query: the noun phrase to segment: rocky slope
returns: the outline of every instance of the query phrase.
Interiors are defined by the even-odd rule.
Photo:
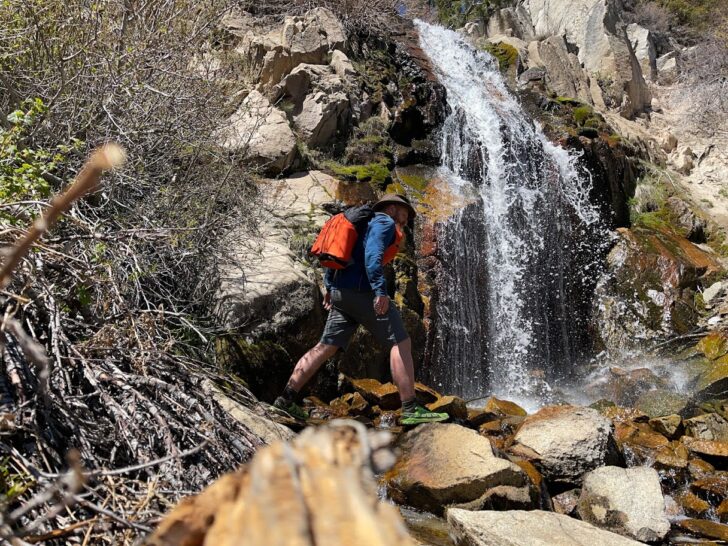
[[[396,425],[396,395],[393,385],[369,380],[350,380],[343,389],[348,392],[327,404],[311,397],[306,400],[317,428],[308,429],[288,445],[279,442],[257,454],[253,461],[237,473],[225,477],[199,495],[185,500],[167,517],[147,543],[156,545],[254,543],[257,533],[266,533],[269,543],[332,544],[410,544],[402,533],[403,521],[390,504],[376,502],[374,471],[392,502],[428,512],[431,531],[445,517],[450,539],[443,539],[438,532],[411,529],[419,544],[493,545],[572,544],[681,544],[696,540],[727,540],[728,514],[725,467],[728,462],[728,423],[725,408],[693,404],[679,409],[655,404],[644,412],[603,402],[592,407],[550,406],[530,415],[515,403],[491,398],[481,407],[465,409],[464,401],[418,386],[418,395],[433,408],[450,413],[452,423],[423,425],[405,431]],[[388,440],[371,431],[367,437],[364,425],[394,434],[396,458],[386,447]],[[276,518],[277,525],[261,528],[260,517]],[[412,526],[413,514],[404,509],[402,514]]]

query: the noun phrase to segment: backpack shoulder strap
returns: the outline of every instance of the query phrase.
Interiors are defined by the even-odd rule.
[[[370,205],[363,205],[361,206],[351,207],[344,212],[345,217],[355,226],[356,230],[360,237],[363,235],[369,222],[373,217],[375,213]]]

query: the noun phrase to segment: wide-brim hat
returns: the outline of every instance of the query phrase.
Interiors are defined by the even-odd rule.
[[[372,206],[374,211],[379,211],[388,205],[393,204],[405,206],[409,212],[409,219],[411,220],[416,217],[416,212],[407,197],[397,194],[386,194]]]

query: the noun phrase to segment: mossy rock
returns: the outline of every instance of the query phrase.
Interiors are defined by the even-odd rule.
[[[552,100],[561,105],[565,105],[575,107],[586,106],[584,103],[576,99],[570,97],[560,96],[556,96]]]
[[[503,72],[507,71],[510,67],[515,66],[519,56],[518,50],[514,47],[508,44],[501,42],[495,44],[487,42],[481,46],[483,50],[491,54],[498,61],[500,70]]]
[[[670,217],[665,209],[659,209],[661,210],[636,214],[635,214],[632,221],[634,227],[640,227],[655,230],[664,231],[677,234],[677,231],[675,227],[672,223]]]
[[[390,164],[386,159],[378,162],[360,165],[343,165],[334,161],[329,161],[324,163],[324,168],[330,171],[335,175],[349,180],[353,180],[361,182],[368,182],[377,190],[383,189],[391,180],[391,175]]]
[[[397,175],[399,180],[404,186],[406,186],[420,193],[424,191],[430,181],[424,176],[413,173],[402,173]]]
[[[593,119],[593,110],[590,106],[586,105],[581,105],[576,107],[575,107],[572,114],[575,122],[580,126],[583,126],[588,119]]]
[[[728,354],[728,337],[725,332],[719,331],[714,331],[702,338],[695,346],[696,351],[704,355],[711,360],[716,360]]]
[[[695,387],[696,392],[695,399],[701,401],[712,398],[728,396],[728,355],[726,355],[710,363],[706,370],[698,377]]]
[[[690,415],[690,411],[692,407],[689,397],[675,392],[662,389],[657,389],[644,393],[637,401],[634,407],[652,418],[660,417],[668,415],[677,414],[683,417]]]

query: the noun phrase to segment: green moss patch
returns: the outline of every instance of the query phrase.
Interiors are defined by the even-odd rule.
[[[388,160],[383,160],[378,162],[360,165],[343,165],[334,161],[328,161],[323,164],[325,168],[335,175],[349,180],[361,182],[368,182],[377,190],[384,188],[391,180],[391,173]]]
[[[510,67],[515,65],[518,58],[518,50],[514,47],[508,44],[501,42],[494,44],[487,42],[481,46],[483,50],[489,53],[498,60],[500,71],[507,71]]]
[[[718,331],[714,331],[702,338],[695,347],[698,352],[704,354],[709,360],[715,360],[728,354],[728,338],[725,333]]]
[[[662,209],[657,211],[635,214],[632,219],[633,226],[638,227],[642,227],[655,230],[659,230],[672,232],[676,231],[674,226],[671,223],[670,218],[665,209]]]
[[[584,106],[586,105],[577,99],[575,99],[570,97],[562,96],[556,96],[553,100],[559,104],[564,105],[575,107]]]
[[[593,110],[590,106],[586,105],[582,105],[574,108],[573,113],[574,120],[579,126],[583,126],[588,119],[592,119]]]

